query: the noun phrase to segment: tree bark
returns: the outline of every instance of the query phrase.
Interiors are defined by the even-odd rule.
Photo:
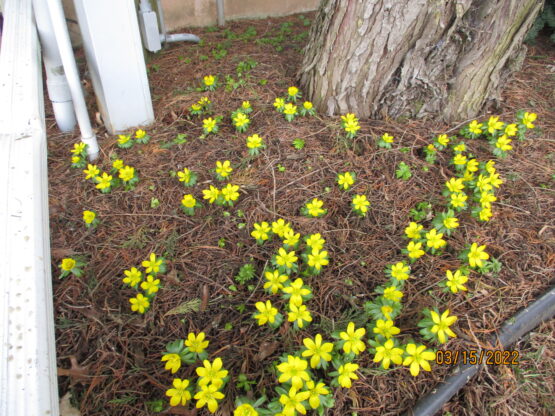
[[[543,5],[543,0],[323,0],[312,27],[299,75],[301,87],[319,110],[330,115],[354,112],[360,117],[409,117],[442,119],[446,121],[464,120],[475,117],[489,102],[499,100],[500,89],[507,78],[522,62],[527,48],[521,42]]]

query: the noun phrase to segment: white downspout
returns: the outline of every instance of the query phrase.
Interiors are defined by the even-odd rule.
[[[40,40],[45,70],[47,78],[46,83],[49,96],[52,103],[53,110],[58,127],[63,132],[70,132],[75,128],[76,120],[71,94],[64,70],[48,10],[46,0],[33,0],[33,4],[35,19]]]
[[[71,44],[61,0],[46,0],[51,21],[54,32],[71,94],[74,104],[76,114],[83,142],[88,145],[88,156],[90,161],[96,160],[99,155],[99,149],[95,134],[92,129],[81,85],[78,71]]]

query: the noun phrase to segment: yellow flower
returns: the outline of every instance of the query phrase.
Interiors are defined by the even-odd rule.
[[[103,172],[102,176],[97,176],[96,179],[99,182],[96,184],[96,188],[101,190],[105,189],[110,188],[112,184],[111,182],[113,178],[110,174],[109,176],[106,172]]]
[[[206,360],[203,361],[203,367],[196,367],[196,373],[200,378],[198,382],[198,386],[205,386],[209,384],[219,388],[223,383],[222,379],[226,377],[229,371],[222,369],[223,365],[222,359],[218,356],[211,364],[210,361]]]
[[[132,287],[134,287],[140,283],[142,279],[142,274],[137,268],[133,267],[129,270],[125,270],[124,273],[125,277],[123,279],[123,283],[128,285]]]
[[[438,136],[437,141],[440,145],[445,146],[448,144],[450,140],[446,134],[443,134]]]
[[[203,81],[205,85],[205,86],[209,87],[213,85],[214,85],[215,81],[215,77],[211,75],[206,75],[208,76],[204,76]]]
[[[89,179],[94,178],[99,175],[100,171],[97,167],[96,165],[88,164],[87,167],[88,168],[82,171],[86,174],[86,175],[85,179]]]
[[[384,289],[383,297],[388,300],[390,300],[396,302],[400,302],[400,300],[403,296],[403,295],[402,291],[398,290],[396,286],[392,286]]]
[[[72,163],[76,164],[80,162],[81,161],[81,157],[79,156],[73,156],[71,159]]]
[[[458,192],[456,193],[451,193],[450,198],[451,199],[450,204],[455,208],[459,207],[461,208],[465,206],[466,201],[468,197],[467,196],[464,192]]]
[[[517,125],[513,123],[514,124],[508,124],[505,128],[504,134],[505,134],[508,136],[515,136],[518,130]]]
[[[257,134],[255,134],[251,136],[248,136],[246,140],[246,144],[249,149],[257,149],[263,146],[263,139]]]
[[[448,190],[452,193],[457,193],[462,191],[465,187],[462,178],[450,178],[450,180],[445,183]]]
[[[366,329],[364,328],[355,329],[355,324],[352,322],[350,322],[347,327],[346,331],[340,333],[341,339],[345,340],[343,347],[344,352],[348,354],[352,352],[357,355],[366,349],[366,347],[362,338],[366,333]]]
[[[417,259],[421,257],[425,254],[424,250],[421,249],[422,245],[422,243],[414,243],[414,241],[410,241],[407,247],[408,254],[409,258],[413,259]]]
[[[70,150],[72,154],[77,156],[82,154],[84,152],[86,145],[85,143],[81,142],[79,143],[75,143],[73,149]]]
[[[129,166],[125,166],[125,167],[119,170],[119,178],[124,182],[128,182],[133,179],[135,175],[135,171],[133,167]]]
[[[243,101],[241,107],[243,108],[241,109],[247,110],[251,108],[251,105],[249,101]]]
[[[191,393],[186,389],[189,385],[189,380],[185,379],[174,379],[172,384],[174,388],[166,390],[166,396],[170,397],[170,405],[173,406],[179,406],[177,405],[186,406],[187,401],[191,399]]]
[[[204,195],[203,198],[209,200],[209,203],[213,203],[216,201],[220,194],[220,190],[219,190],[215,187],[211,185],[210,184],[210,188],[202,191]]]
[[[261,224],[255,223],[253,225],[254,229],[251,233],[251,236],[257,240],[261,240],[265,241],[269,239],[269,233],[271,229],[268,223],[264,221],[260,223]]]
[[[469,125],[469,131],[474,134],[478,135],[482,133],[482,129],[480,128],[484,125],[481,123],[479,123],[475,120],[473,120]]]
[[[171,371],[172,375],[173,374],[178,371],[181,366],[181,359],[179,355],[178,354],[170,353],[171,354],[166,354],[162,357],[161,362],[166,362],[165,367],[165,369]]]
[[[491,116],[488,121],[488,131],[490,134],[494,134],[496,130],[501,130],[503,127],[504,122],[500,121],[498,116]]]
[[[124,161],[120,159],[117,159],[113,161],[112,166],[114,169],[119,170],[124,167]]]
[[[270,300],[265,301],[267,302],[258,302],[254,305],[259,312],[260,313],[254,314],[254,318],[258,320],[258,325],[261,326],[267,323],[273,324],[275,321],[275,317],[278,312],[277,308],[273,307]]]
[[[313,107],[313,106],[312,102],[306,101],[303,103],[303,107],[307,110],[311,110]]]
[[[491,203],[496,201],[497,199],[493,193],[487,192],[482,192],[480,195],[480,204],[484,207],[489,208],[491,205]]]
[[[423,228],[423,226],[415,222],[410,222],[408,227],[405,228],[405,233],[408,238],[413,239],[419,239],[421,235],[421,232]]]
[[[360,128],[360,126],[357,121],[353,121],[351,122],[347,122],[345,125],[344,130],[348,133],[355,134]]]
[[[276,294],[280,290],[284,289],[283,283],[288,280],[288,275],[280,274],[278,270],[272,271],[265,271],[265,278],[268,282],[265,282],[263,288],[265,289],[269,289],[272,294]]]
[[[427,147],[428,151],[432,152],[436,152],[437,149],[436,148],[434,145],[435,144],[428,144]]]
[[[464,155],[460,154],[456,154],[453,159],[453,163],[456,165],[461,166],[466,164],[467,162],[467,157]]]
[[[274,102],[273,105],[277,110],[280,110],[284,108],[285,104],[285,103],[284,99],[277,97]]]
[[[216,173],[220,175],[223,178],[228,177],[233,170],[233,169],[229,160],[227,160],[223,162],[219,161],[216,162]]]
[[[118,135],[117,143],[121,145],[123,145],[127,143],[131,140],[131,135]]]
[[[443,233],[438,233],[436,229],[435,228],[426,233],[425,235],[427,242],[427,247],[433,248],[434,249],[438,249],[443,247],[446,245],[446,241],[441,237],[443,237]]]
[[[393,265],[392,264],[391,273],[392,277],[393,277],[398,280],[407,280],[409,277],[410,271],[410,267],[403,262],[399,262]]]
[[[306,348],[306,350],[302,352],[302,357],[310,357],[310,366],[316,369],[322,360],[328,362],[332,359],[331,353],[333,349],[333,343],[323,343],[322,336],[321,334],[316,334],[314,339],[308,338],[303,338],[303,343]]]
[[[76,262],[74,259],[70,258],[63,258],[60,266],[62,270],[67,271],[71,271],[76,266]]]
[[[443,226],[444,224],[445,228],[450,229],[458,228],[459,226],[459,222],[457,218],[455,217],[445,217],[443,221]]]
[[[202,107],[200,104],[196,104],[196,103],[191,105],[191,110],[194,111],[198,112],[199,111],[203,108]]]
[[[479,162],[475,159],[472,159],[468,160],[466,168],[469,172],[475,172],[478,170]]]
[[[488,221],[490,220],[492,216],[492,212],[490,208],[484,207],[480,210],[479,215],[480,220],[484,221]]]
[[[149,275],[145,278],[147,279],[141,283],[140,287],[144,290],[147,295],[151,295],[158,292],[160,284],[160,280],[158,279],[154,279],[153,275]]]
[[[498,138],[496,143],[495,146],[503,151],[508,151],[512,149],[513,147],[509,144],[513,141],[506,136],[507,135],[503,135]]]
[[[460,143],[453,148],[455,152],[464,152],[466,149],[466,145],[464,143]]]
[[[295,233],[293,229],[290,229],[285,232],[283,236],[283,243],[289,246],[293,246],[297,244],[300,238],[300,233]]]
[[[203,128],[209,133],[213,131],[216,127],[217,121],[211,117],[210,117],[206,119],[203,119]]]
[[[258,416],[259,414],[250,404],[246,403],[244,403],[236,408],[234,411],[233,416]]]
[[[283,112],[286,114],[291,115],[295,115],[297,112],[297,106],[291,103],[288,103],[284,105]]]
[[[403,349],[395,347],[393,339],[388,339],[384,344],[376,347],[376,353],[373,360],[375,363],[381,362],[384,369],[389,369],[391,362],[398,365],[402,364],[403,360],[402,357]]]
[[[238,112],[233,119],[233,124],[237,127],[242,127],[249,124],[250,120],[248,116],[242,112]]]
[[[309,310],[307,309],[306,305],[300,305],[298,306],[290,302],[289,306],[288,321],[297,323],[298,327],[302,329],[305,321],[308,322],[312,322],[312,317]]]
[[[148,273],[158,273],[162,264],[163,260],[161,259],[157,259],[155,253],[150,253],[149,260],[146,260],[142,262],[142,266],[145,267],[145,272]]]
[[[186,208],[193,208],[196,206],[197,202],[194,196],[190,194],[185,194],[182,199],[181,202],[182,205]]]
[[[285,222],[285,221],[281,218],[276,221],[272,222],[272,232],[279,236],[281,238],[283,237],[286,232],[290,230],[290,224]]]
[[[456,334],[449,328],[458,318],[455,316],[449,316],[449,308],[440,316],[436,311],[430,311],[430,315],[434,324],[430,331],[433,333],[437,334],[439,342],[442,344],[446,342],[449,337],[456,337]]]
[[[308,366],[307,361],[295,356],[289,355],[288,354],[287,361],[276,366],[277,370],[281,373],[278,380],[281,384],[290,381],[293,387],[297,389],[302,388],[303,384],[303,380],[306,381],[310,380],[310,376],[306,370]]]
[[[279,401],[282,405],[283,409],[281,413],[284,416],[296,416],[297,412],[302,414],[306,414],[306,409],[303,403],[306,400],[310,397],[310,392],[306,391],[302,392],[297,392],[298,388],[292,387],[289,391],[288,395],[282,394],[279,399]]]
[[[181,171],[177,172],[178,180],[181,182],[186,182],[186,183],[190,182],[191,178],[191,173],[193,173],[189,170],[191,169],[185,168]]]
[[[494,187],[499,188],[502,183],[503,185],[503,181],[504,180],[500,179],[500,175],[497,173],[491,173],[489,179],[489,181]]]
[[[476,187],[482,192],[491,190],[492,189],[492,185],[490,183],[490,177],[485,177],[484,175],[480,174],[476,183]]]
[[[143,130],[142,129],[138,129],[135,133],[135,136],[137,139],[141,139],[145,137],[147,133]]]
[[[90,224],[94,221],[96,217],[96,213],[92,211],[85,210],[84,212],[83,210],[83,219],[86,224]]]
[[[338,376],[338,382],[341,387],[351,388],[352,385],[351,380],[358,380],[358,376],[355,373],[356,370],[358,370],[359,366],[358,364],[348,362],[340,366],[338,370],[339,375]]]
[[[150,305],[149,299],[145,297],[140,293],[134,298],[128,299],[131,304],[131,310],[133,311],[137,311],[142,314],[147,310]]]
[[[317,251],[321,250],[324,246],[325,242],[325,238],[324,240],[319,233],[308,235],[306,241],[306,245],[312,249],[313,250],[317,250]]]
[[[214,384],[209,385],[202,385],[200,391],[196,393],[194,397],[197,401],[196,408],[202,408],[203,406],[207,406],[210,413],[214,413],[218,408],[218,404],[217,400],[224,399],[225,395],[219,391],[217,386]]]
[[[344,190],[348,190],[355,182],[355,180],[353,176],[350,172],[346,172],[343,174],[338,174],[337,178],[337,182],[340,188]]]
[[[289,286],[283,288],[283,292],[290,295],[290,304],[299,305],[303,304],[303,297],[308,296],[311,292],[309,288],[303,287],[304,283],[301,278],[297,278],[294,282],[291,282]]]
[[[317,217],[321,215],[325,214],[326,210],[322,208],[323,204],[323,201],[313,197],[312,201],[307,203],[306,206],[307,211],[310,216]]]
[[[384,133],[381,139],[386,143],[393,143],[394,139],[395,138],[387,133]]]
[[[361,212],[364,214],[369,211],[368,210],[369,205],[370,207],[370,201],[366,200],[366,195],[355,195],[353,198],[353,206],[356,210]]]
[[[298,93],[299,91],[297,87],[293,86],[292,86],[288,88],[288,95],[291,97],[295,97]]]
[[[460,270],[455,271],[453,274],[451,270],[446,270],[446,276],[447,280],[446,285],[451,291],[453,293],[458,293],[458,291],[467,291],[467,289],[464,285],[468,280],[468,276],[463,275]]]
[[[496,172],[495,165],[495,161],[493,160],[489,160],[486,164],[485,169],[486,167],[486,170],[490,175],[495,173]]]
[[[394,326],[394,322],[389,319],[385,321],[381,319],[376,321],[376,325],[373,329],[373,333],[381,335],[387,339],[391,338],[391,337],[400,333],[400,329]]]
[[[387,305],[383,305],[380,309],[381,314],[388,319],[391,319],[390,315],[393,311],[393,309],[391,306]]]
[[[354,122],[358,122],[358,120],[355,114],[351,113],[347,113],[346,115],[342,116],[341,117],[344,123]]]
[[[195,353],[200,354],[208,347],[209,341],[205,339],[205,333],[201,332],[197,335],[191,332],[188,336],[184,343],[188,347],[190,351]]]
[[[227,183],[226,187],[222,188],[221,192],[223,196],[225,201],[236,201],[239,197],[239,187],[238,185],[234,185]]]
[[[329,264],[329,261],[327,256],[328,252],[326,251],[322,251],[312,250],[312,254],[308,254],[308,265],[319,271],[321,267]]]
[[[533,123],[537,118],[537,114],[533,113],[525,112],[523,117],[522,122],[528,129],[532,129],[536,127],[534,125]]]
[[[309,403],[312,409],[317,409],[320,405],[320,395],[325,395],[329,394],[329,390],[328,390],[323,382],[316,383],[310,379],[306,384],[307,391],[310,393],[309,399]]]
[[[426,349],[425,345],[416,346],[418,345],[411,343],[407,345],[405,350],[408,355],[404,360],[402,364],[405,366],[410,366],[410,371],[412,376],[416,377],[419,373],[421,368],[426,371],[431,371],[431,368],[428,362],[429,361],[435,360],[435,352]]]
[[[485,251],[486,245],[477,246],[477,243],[472,243],[468,256],[469,265],[472,267],[483,267],[483,260],[489,259],[489,254]]]

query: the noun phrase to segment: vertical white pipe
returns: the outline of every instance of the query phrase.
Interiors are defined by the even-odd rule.
[[[217,22],[218,26],[223,27],[225,24],[224,2],[224,0],[216,0],[217,10]]]
[[[46,0],[54,32],[60,53],[61,58],[68,82],[75,108],[78,123],[81,131],[82,141],[88,145],[88,155],[90,160],[93,161],[97,159],[99,154],[99,149],[95,135],[92,129],[81,85],[78,71],[71,44],[61,0]]]
[[[46,3],[46,0],[33,0],[33,7],[37,29],[40,39],[45,70],[47,78],[46,82],[49,96],[52,103],[53,109],[57,124],[60,130],[64,132],[70,132],[75,128],[76,120],[71,94],[63,66]]]

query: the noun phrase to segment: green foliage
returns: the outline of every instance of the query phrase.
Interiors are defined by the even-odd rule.
[[[305,146],[305,142],[303,139],[297,138],[298,139],[294,139],[292,143],[293,147],[298,150],[302,150]]]
[[[409,165],[408,165],[404,162],[400,162],[396,171],[396,177],[399,179],[405,180],[405,181],[411,178],[412,177],[412,173]]]
[[[409,213],[411,217],[415,222],[419,222],[432,216],[432,206],[430,202],[423,201],[416,204],[415,208],[412,208]]]
[[[543,9],[536,19],[534,23],[527,34],[524,41],[531,44],[535,44],[536,39],[540,31],[546,26],[549,30],[549,36],[551,41],[555,44],[555,0],[547,0]]]
[[[255,275],[255,268],[253,264],[252,263],[248,263],[243,265],[240,269],[238,273],[234,278],[236,282],[240,284],[244,284],[249,281],[253,279]]]

